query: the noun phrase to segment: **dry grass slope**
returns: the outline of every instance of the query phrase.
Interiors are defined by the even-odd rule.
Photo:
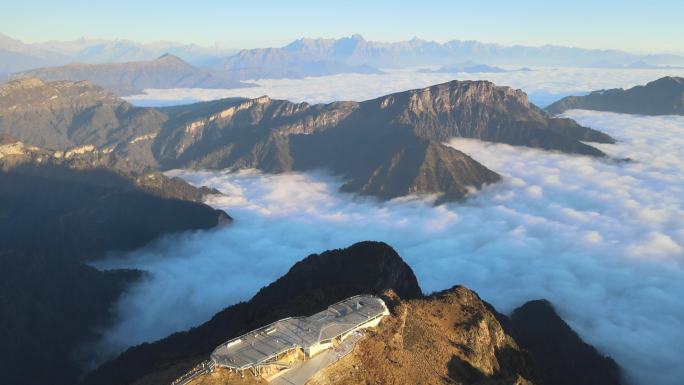
[[[401,300],[392,293],[387,293],[387,301],[392,309],[392,314],[384,319],[379,326],[366,332],[366,337],[359,342],[353,352],[338,362],[316,374],[307,384],[311,385],[406,384],[477,384],[482,385],[507,384],[529,385],[533,376],[529,358],[505,332],[495,317],[475,293],[463,287],[458,286],[429,297],[413,300]],[[261,382],[248,375],[243,379],[220,369],[215,373],[198,378],[192,385],[245,384],[256,384]]]

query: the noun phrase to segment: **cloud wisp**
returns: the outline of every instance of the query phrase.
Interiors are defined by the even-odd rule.
[[[413,268],[423,289],[429,292],[460,284],[472,288],[501,311],[508,312],[529,299],[546,298],[554,303],[562,317],[585,339],[616,359],[634,384],[675,385],[684,377],[684,234],[684,117],[646,117],[572,110],[568,114],[581,123],[608,132],[620,141],[615,145],[601,145],[603,150],[616,158],[632,158],[631,162],[603,160],[470,140],[454,140],[449,143],[505,176],[502,182],[477,193],[465,203],[433,206],[427,198],[407,198],[384,202],[337,192],[341,180],[322,174],[263,175],[256,172],[173,172],[195,184],[213,186],[228,194],[210,199],[209,204],[225,209],[237,219],[233,225],[218,230],[173,236],[115,261],[103,262],[100,267],[134,267],[149,271],[151,277],[130,289],[117,306],[121,320],[107,332],[102,344],[111,353],[140,342],[153,340],[202,322],[222,308],[253,295],[260,288],[286,272],[293,263],[309,254],[369,239],[389,242]]]
[[[416,69],[387,70],[382,74],[347,74],[299,79],[265,79],[253,81],[258,87],[234,89],[184,89],[162,90],[156,89],[146,90],[146,94],[130,96],[125,99],[134,104],[148,106],[182,104],[228,97],[247,97],[252,98],[264,95],[277,99],[285,99],[295,102],[324,103],[341,100],[361,101],[409,89],[425,87],[453,80],[489,80],[498,85],[522,89],[527,92],[532,102],[543,107],[565,96],[576,94],[583,94],[593,90],[622,87],[630,87],[648,82],[667,75],[684,76],[684,69],[624,69],[536,67],[533,71],[520,71],[497,73],[459,73],[453,74],[416,72]]]

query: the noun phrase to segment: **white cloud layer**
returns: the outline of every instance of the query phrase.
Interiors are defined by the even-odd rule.
[[[278,99],[285,99],[296,102],[325,103],[340,100],[361,101],[409,89],[420,88],[456,79],[461,80],[489,80],[498,85],[504,85],[521,89],[527,92],[532,102],[543,107],[567,95],[582,94],[598,89],[635,86],[667,75],[684,76],[684,69],[621,69],[536,67],[533,71],[522,71],[498,73],[460,73],[456,74],[420,73],[414,69],[394,70],[386,70],[384,74],[348,74],[300,79],[267,79],[254,81],[259,87],[234,89],[154,89],[146,90],[146,94],[126,97],[131,103],[147,106],[182,104],[228,97],[247,97],[252,98],[265,95]]]
[[[621,363],[634,384],[676,385],[684,379],[684,192],[684,117],[646,117],[572,110],[568,114],[581,123],[607,132],[619,140],[618,145],[601,145],[602,149],[617,158],[632,158],[633,162],[617,162],[469,140],[454,140],[450,143],[504,176],[504,181],[477,194],[465,203],[433,207],[424,199],[400,199],[384,203],[337,192],[340,180],[320,174],[263,175],[252,172],[174,172],[193,183],[220,188],[229,196],[212,198],[210,204],[226,209],[237,221],[227,228],[169,238],[157,245],[128,255],[123,262],[102,264],[106,267],[127,266],[150,270],[151,278],[133,288],[119,303],[121,322],[107,332],[103,345],[118,351],[130,345],[159,338],[202,322],[227,305],[250,298],[259,288],[285,273],[293,263],[309,254],[368,239],[389,242],[414,269],[426,293],[462,283],[506,313],[529,299],[546,298],[554,303],[562,317],[585,339]]]

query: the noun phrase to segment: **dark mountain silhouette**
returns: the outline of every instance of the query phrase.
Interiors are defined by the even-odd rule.
[[[621,113],[651,115],[684,115],[684,78],[667,76],[651,82],[643,86],[636,86],[627,90],[621,89],[615,89],[595,91],[585,96],[572,96],[566,97],[548,106],[547,111],[552,114],[559,114],[570,109],[581,109],[616,112]]]
[[[89,168],[77,169],[51,162],[47,150],[30,148],[4,135],[0,141],[0,284],[0,383],[22,385],[50,383],[72,385],[83,372],[83,363],[78,353],[79,346],[97,341],[101,332],[113,319],[112,306],[128,284],[139,277],[141,272],[131,271],[99,271],[82,263],[102,257],[107,253],[125,251],[145,245],[163,235],[189,230],[208,229],[231,220],[226,213],[187,199],[198,199],[212,191],[197,189],[181,181],[154,174],[128,176],[105,169]]]
[[[203,204],[184,200],[159,197],[137,186],[130,180],[107,170],[75,170],[64,167],[26,164],[0,173],[1,218],[0,227],[0,243],[3,249],[28,250],[39,252],[54,252],[80,260],[92,260],[102,256],[109,251],[126,251],[142,246],[164,234],[193,229],[209,229],[230,218],[225,213]]]
[[[20,385],[38,384],[73,385],[82,373],[82,364],[76,351],[78,346],[96,341],[99,335],[97,331],[114,318],[110,308],[128,284],[140,277],[141,272],[120,270],[102,272],[81,263],[73,261],[71,257],[52,252],[41,253],[9,250],[0,250],[0,339],[0,383]]]
[[[529,301],[515,310],[510,318],[511,334],[516,340],[520,346],[531,353],[542,384],[568,385],[619,385],[621,381],[620,369],[614,360],[601,354],[592,346],[586,343],[559,317],[550,303],[545,300]]]

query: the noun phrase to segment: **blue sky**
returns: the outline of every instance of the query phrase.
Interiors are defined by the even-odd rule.
[[[229,1],[121,0],[114,2],[67,0],[59,1],[35,0],[15,1],[5,0],[0,15],[0,32],[27,42],[53,40],[70,40],[82,37],[109,38],[123,38],[146,42],[158,40],[170,40],[207,45],[217,42],[228,47],[245,48],[282,45],[298,37],[339,37],[359,33],[368,39],[386,41],[406,40],[414,36],[439,41],[455,39],[526,45],[558,44],[594,48],[615,48],[637,52],[653,52],[666,51],[684,53],[684,24],[681,19],[684,14],[684,0],[641,1],[623,0],[567,1],[563,2],[534,0],[504,1],[485,0],[481,1],[388,0],[342,1],[330,2],[303,0],[279,1]]]

